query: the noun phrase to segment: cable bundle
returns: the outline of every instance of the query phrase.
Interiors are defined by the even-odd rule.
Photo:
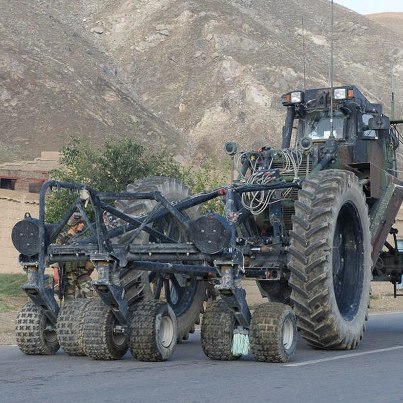
[[[251,211],[252,214],[257,215],[261,214],[269,205],[271,203],[286,199],[293,189],[290,188],[282,190],[273,190],[242,193],[242,203],[245,208]],[[280,176],[294,175],[294,180],[298,180],[298,173],[303,160],[303,151],[296,149],[287,149],[283,150],[278,150],[274,151],[275,159],[277,161],[281,161],[283,165],[280,169]],[[245,179],[247,184],[268,184],[274,180],[273,161],[273,157],[270,161],[269,168],[264,168],[259,165],[261,162],[261,158],[256,158],[256,154],[243,153],[243,158],[248,157],[250,162],[251,175]],[[281,193],[280,197],[277,196]]]

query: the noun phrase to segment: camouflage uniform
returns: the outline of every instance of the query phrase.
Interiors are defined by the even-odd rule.
[[[94,296],[94,292],[93,288],[91,284],[92,280],[90,275],[94,269],[90,261],[80,261],[78,262],[67,262],[64,264],[65,274],[65,285],[64,296],[65,300],[72,299],[76,297],[88,298]]]
[[[64,299],[67,300],[79,297],[86,298],[94,297],[94,290],[91,283],[92,280],[90,276],[94,268],[93,264],[88,260],[84,260],[82,261],[72,261],[63,263],[64,271],[64,279],[65,283],[64,292]],[[70,244],[71,236],[67,233],[61,233],[55,243],[62,244]],[[52,265],[52,267],[59,267],[58,263]]]

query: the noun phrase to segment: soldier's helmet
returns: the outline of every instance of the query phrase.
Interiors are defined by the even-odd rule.
[[[77,212],[75,212],[69,219],[67,223],[68,226],[71,227],[84,222],[81,213]]]

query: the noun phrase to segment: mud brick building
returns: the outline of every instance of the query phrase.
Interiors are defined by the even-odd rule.
[[[48,179],[49,171],[58,167],[59,152],[42,152],[40,157],[32,161],[25,161],[13,163],[5,163],[0,165],[0,188],[2,189],[13,190],[26,193],[38,193],[43,182]]]

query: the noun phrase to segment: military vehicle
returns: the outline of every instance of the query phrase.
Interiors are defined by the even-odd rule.
[[[397,177],[396,151],[400,141],[397,125],[403,121],[391,121],[383,114],[382,105],[369,102],[355,85],[288,92],[281,99],[287,111],[280,150],[269,146],[257,150],[237,152],[235,143],[226,144],[225,151],[235,159],[238,175],[232,183],[191,197],[188,188],[173,178],[153,177],[131,183],[123,193],[99,192],[84,184],[47,181],[41,188],[39,220],[28,215],[14,226],[12,236],[14,244],[20,254],[20,262],[28,274],[28,281],[23,288],[31,300],[20,312],[16,329],[18,346],[26,354],[53,354],[60,346],[70,355],[84,354],[96,359],[119,359],[130,349],[135,359],[160,362],[171,357],[177,341],[185,340],[198,322],[202,311],[201,342],[205,354],[212,359],[231,360],[251,351],[257,360],[268,362],[287,362],[296,350],[297,330],[312,347],[323,349],[354,349],[362,339],[367,318],[371,279],[400,283],[403,271],[402,254],[397,247],[397,235],[393,225],[403,197],[403,188]],[[78,299],[59,305],[45,280],[45,269],[50,263],[91,259],[99,275],[92,283],[99,297],[88,300]],[[61,189],[69,189],[77,196],[62,220],[56,224],[47,223],[46,194]],[[86,220],[87,233],[68,245],[55,245],[55,240],[74,211],[79,211]],[[265,302],[250,313],[242,278],[255,278]],[[222,200],[224,213],[210,212],[201,215],[197,207],[215,198]]]

